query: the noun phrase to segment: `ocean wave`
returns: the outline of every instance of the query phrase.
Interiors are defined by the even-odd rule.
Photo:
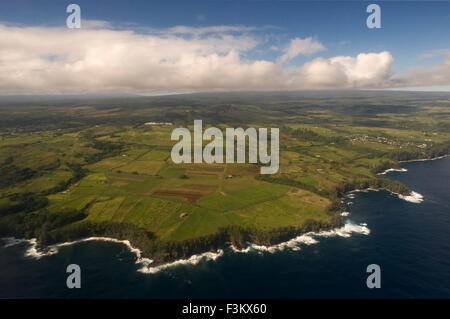
[[[243,249],[239,249],[233,246],[230,246],[234,252],[241,253],[248,253],[252,251],[266,252],[273,253],[284,250],[287,248],[296,251],[301,249],[300,245],[311,245],[319,243],[318,238],[322,237],[326,238],[336,236],[342,237],[346,238],[351,237],[352,233],[357,233],[365,235],[370,235],[370,229],[368,228],[366,223],[359,224],[359,225],[347,222],[344,226],[327,231],[314,232],[310,232],[303,234],[285,242],[275,245],[268,246],[260,245],[249,243],[247,247]]]
[[[409,195],[405,195],[397,194],[399,198],[400,198],[406,201],[413,203],[419,203],[423,202],[423,195],[420,194],[416,192],[412,191],[411,192]]]
[[[9,237],[5,238],[0,238],[7,243],[3,247],[8,247],[25,242],[29,243],[31,245],[27,249],[24,254],[25,257],[29,257],[35,259],[39,259],[43,257],[53,255],[59,252],[59,248],[90,241],[100,241],[124,244],[128,249],[131,252],[136,256],[135,264],[144,264],[138,271],[144,273],[155,273],[163,269],[179,265],[186,264],[197,265],[202,259],[215,260],[223,255],[223,250],[217,250],[217,252],[206,252],[198,255],[194,255],[187,259],[178,260],[170,263],[163,264],[156,266],[149,266],[153,263],[153,259],[142,257],[141,250],[131,245],[130,241],[117,239],[108,237],[91,237],[69,242],[62,243],[48,246],[44,249],[40,248],[36,238],[28,239],[17,239],[13,237]]]
[[[2,247],[6,248],[14,246],[22,243],[26,243],[30,244],[24,254],[25,257],[30,257],[35,259],[39,259],[45,256],[49,256],[57,253],[58,249],[53,246],[49,246],[44,249],[40,249],[36,238],[28,239],[18,239],[14,237],[6,237],[0,239],[7,243]]]
[[[365,193],[369,192],[369,188],[365,189],[356,189],[349,191],[347,196],[350,196],[354,194],[355,193],[363,192]],[[354,197],[355,196],[351,197],[354,198]]]
[[[150,259],[142,257],[142,253],[139,249],[132,246],[129,240],[121,240],[113,238],[107,237],[91,237],[69,242],[59,243],[61,244],[50,245],[43,249],[38,246],[37,238],[29,239],[17,239],[10,237],[9,239],[11,244],[14,243],[27,242],[31,245],[25,252],[24,257],[30,257],[35,259],[39,259],[45,256],[53,255],[59,252],[59,248],[76,244],[84,242],[93,241],[100,241],[118,243],[125,245],[131,253],[135,254],[136,258],[136,263],[146,262],[147,263],[151,263],[154,261]]]
[[[180,265],[194,265],[198,264],[202,260],[215,260],[223,255],[224,251],[220,249],[215,252],[207,252],[200,254],[191,256],[190,258],[177,260],[176,261],[156,266],[150,266],[149,263],[144,261],[142,267],[138,271],[142,273],[149,274],[153,274],[158,272],[164,269]]]
[[[369,187],[370,188],[360,189],[356,189],[349,191],[347,196],[350,198],[354,198],[354,195],[353,197],[349,197],[355,193],[360,193],[358,192],[367,193],[370,191],[378,192],[380,189],[373,188]]]
[[[390,191],[386,189],[383,189],[394,195],[397,195],[399,198],[412,203],[422,203],[423,201],[423,195],[420,194],[414,191],[411,191],[408,195],[404,195]],[[356,189],[349,192],[348,194],[359,192],[379,191],[379,189],[368,188],[366,189]],[[348,204],[352,202],[347,203]]]
[[[38,239],[34,238],[29,240],[29,242],[31,246],[27,249],[25,253],[25,257],[30,257],[35,259],[39,259],[45,256],[49,256],[58,253],[58,251],[57,247],[51,246],[49,246],[44,249],[39,249],[37,240]]]
[[[384,175],[390,172],[405,172],[409,171],[405,168],[396,169],[394,168],[390,168],[380,173],[377,174],[380,175]]]
[[[28,242],[31,246],[25,251],[25,256],[37,259],[55,254],[59,252],[59,248],[84,242],[91,241],[103,241],[124,244],[130,251],[136,255],[136,264],[142,264],[138,271],[145,274],[154,274],[164,269],[182,265],[196,265],[202,260],[216,260],[224,254],[224,250],[220,249],[215,252],[207,252],[200,254],[194,255],[186,259],[182,259],[172,262],[153,266],[153,260],[148,258],[143,258],[140,250],[132,246],[128,240],[122,240],[106,237],[90,237],[70,242],[66,242],[49,246],[44,249],[39,248],[36,237],[30,240],[10,238],[5,238],[8,245],[17,244],[23,242]],[[238,249],[231,245],[230,248],[235,252],[244,253],[252,251],[274,253],[288,248],[294,251],[301,250],[300,245],[312,245],[320,242],[316,238],[323,237],[325,238],[335,236],[348,238],[353,233],[358,233],[368,235],[371,231],[367,228],[367,224],[362,224],[358,225],[347,222],[344,226],[328,231],[314,232],[310,232],[298,236],[292,239],[276,245],[267,246],[249,243],[246,249]]]
[[[37,259],[55,254],[60,250],[58,248],[84,242],[96,240],[124,244],[130,251],[136,255],[136,264],[142,264],[143,266],[137,270],[142,273],[153,274],[165,269],[179,265],[196,265],[202,260],[215,260],[223,255],[224,251],[220,249],[215,252],[207,252],[200,254],[194,255],[187,259],[183,259],[168,263],[155,266],[152,266],[153,260],[148,258],[143,258],[140,250],[132,246],[128,240],[119,240],[114,238],[104,237],[91,237],[70,242],[66,242],[49,246],[44,249],[40,249],[36,239],[17,239],[12,237],[0,238],[6,242],[5,247],[13,246],[27,241],[31,246],[25,251],[25,256]],[[231,245],[232,252],[241,253],[247,253],[253,251],[274,253],[288,248],[294,251],[301,250],[300,245],[312,245],[320,242],[316,239],[321,237],[326,238],[336,236],[347,238],[352,236],[353,233],[369,235],[370,231],[366,223],[354,224],[348,221],[344,226],[327,231],[311,232],[303,234],[285,242],[276,245],[268,246],[260,245],[249,243],[247,247],[243,249],[239,249]],[[417,192],[411,191],[410,195],[403,195],[391,192],[396,195],[401,199],[414,203],[421,203],[423,200],[423,196]],[[346,197],[350,199],[354,198],[354,193],[360,192],[379,191],[379,189],[368,188],[366,189],[356,189],[347,193]],[[391,171],[397,171],[404,172],[408,170],[404,168],[395,169],[390,168],[379,174],[383,175]],[[429,159],[424,159],[405,161],[405,162],[435,160],[447,157],[447,155]],[[348,216],[350,212],[342,212],[340,216]],[[353,202],[348,202],[349,205]]]
[[[6,248],[14,246],[25,242],[29,243],[30,241],[31,240],[23,239],[18,239],[14,237],[6,237],[0,239],[1,240],[4,242],[4,246],[2,247]]]
[[[449,156],[448,154],[446,155],[440,156],[432,158],[416,159],[411,160],[399,161],[399,163],[415,162],[428,161],[432,161],[442,159],[447,157]]]
[[[113,238],[107,237],[88,237],[90,238],[86,238],[70,242],[67,242],[51,246],[51,247],[55,247],[58,248],[71,245],[89,241],[100,241],[118,243],[125,245],[131,253],[132,252],[137,257],[136,262],[136,263],[145,262],[149,263],[153,262],[153,260],[146,258],[142,257],[142,253],[141,250],[131,245],[130,241],[128,240],[121,240]]]

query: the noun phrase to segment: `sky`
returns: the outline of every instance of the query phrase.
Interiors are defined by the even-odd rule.
[[[344,89],[398,89],[450,91],[450,1],[376,1],[381,9],[381,28],[368,28],[366,24],[368,1],[276,1],[272,0],[208,1],[185,0],[181,1],[106,1],[54,0],[26,1],[0,2],[0,94],[133,93],[143,94],[204,91]],[[65,9],[72,2],[81,7],[81,29],[70,29],[65,25],[68,14]]]

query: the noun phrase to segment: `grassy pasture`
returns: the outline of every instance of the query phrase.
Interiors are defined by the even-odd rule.
[[[302,226],[309,220],[327,222],[332,218],[325,212],[331,200],[329,194],[337,186],[354,179],[375,177],[373,167],[387,160],[396,152],[416,152],[419,156],[440,143],[450,143],[449,97],[391,97],[392,104],[381,101],[374,103],[373,98],[347,99],[312,97],[306,93],[299,96],[294,95],[285,99],[268,96],[261,98],[256,95],[245,98],[240,102],[235,98],[212,99],[208,97],[150,98],[127,107],[119,105],[97,105],[93,102],[72,106],[0,107],[0,163],[5,172],[16,171],[24,175],[1,188],[0,209],[12,207],[11,195],[29,192],[39,194],[45,193],[49,203],[46,209],[55,213],[71,209],[86,210],[87,220],[99,222],[109,221],[132,224],[154,233],[161,239],[182,240],[212,234],[221,227],[235,225],[265,229],[290,226]],[[202,127],[280,127],[280,171],[272,177],[290,183],[262,181],[259,177],[260,166],[251,164],[173,164],[170,159],[171,148],[176,142],[169,138],[174,127],[192,127],[193,119],[204,119]],[[85,172],[82,178],[72,181],[74,164],[79,164]],[[173,122],[171,126],[143,124],[150,121]],[[45,192],[66,183],[67,187],[49,194]],[[105,148],[96,146],[100,141]]]

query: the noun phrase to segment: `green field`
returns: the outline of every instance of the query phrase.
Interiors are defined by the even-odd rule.
[[[381,99],[372,93],[351,98],[335,98],[329,106],[312,93],[302,95],[288,94],[284,97],[261,96],[249,93],[237,98],[219,94],[216,98],[200,95],[130,99],[122,101],[81,101],[72,105],[0,106],[0,160],[3,179],[0,186],[0,234],[40,238],[44,242],[56,241],[62,233],[89,234],[79,230],[80,225],[126,225],[147,233],[154,245],[166,245],[213,237],[225,229],[243,229],[253,241],[287,229],[292,233],[316,227],[333,227],[339,223],[339,196],[344,189],[361,182],[378,179],[377,172],[395,165],[401,160],[447,155],[450,143],[450,96],[382,93],[388,95]],[[193,119],[203,119],[203,127],[280,127],[280,169],[276,175],[260,176],[258,164],[173,164],[170,159],[170,151],[175,142],[169,138],[174,127],[192,127]],[[149,121],[173,122],[173,125],[144,125]],[[190,246],[178,254],[188,254],[196,250]]]

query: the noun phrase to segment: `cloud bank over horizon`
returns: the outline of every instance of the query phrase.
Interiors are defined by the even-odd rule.
[[[394,59],[389,51],[363,52],[354,56],[310,57],[314,54],[326,50],[326,46],[313,37],[294,38],[280,50],[278,58],[274,61],[262,59],[250,59],[252,50],[260,50],[265,38],[254,32],[257,28],[241,26],[188,27],[182,26],[139,33],[133,30],[111,28],[110,23],[99,21],[86,22],[82,25],[90,27],[73,30],[65,28],[12,26],[0,23],[0,94],[49,94],[72,93],[131,93],[260,90],[350,89],[357,88],[387,88],[411,86],[450,85],[450,52],[441,64],[427,68],[421,67],[413,68],[405,75],[395,74],[392,66]],[[283,65],[300,55],[311,59],[299,67],[287,67]]]

